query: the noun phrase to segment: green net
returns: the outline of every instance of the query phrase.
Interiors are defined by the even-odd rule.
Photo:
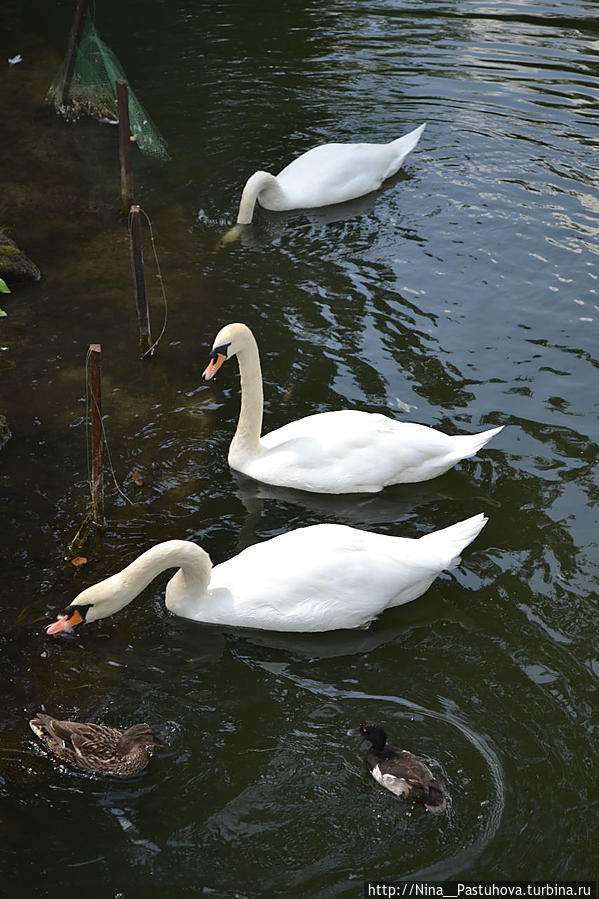
[[[67,118],[75,118],[82,114],[87,114],[100,119],[118,120],[115,82],[120,79],[127,80],[123,69],[115,55],[99,36],[88,12],[83,33],[78,50],[70,88],[66,104],[62,103],[62,86],[65,68],[67,63],[65,59],[46,96],[46,100],[54,105],[57,111]],[[128,93],[130,125],[131,131],[140,150],[148,155],[163,159],[168,159],[166,143],[130,87]]]

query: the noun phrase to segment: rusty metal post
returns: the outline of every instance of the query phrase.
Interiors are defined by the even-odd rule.
[[[92,343],[89,347],[89,364],[90,378],[89,385],[91,412],[91,488],[93,511],[93,521],[96,526],[102,527],[104,523],[103,510],[104,503],[103,488],[103,440],[101,394],[101,345]]]
[[[149,315],[145,284],[142,237],[141,232],[140,209],[139,205],[132,205],[130,209],[130,230],[131,252],[133,275],[136,294],[140,339],[140,347],[143,352],[151,347],[151,339]]]
[[[119,127],[119,147],[121,178],[121,199],[123,212],[127,212],[133,200],[133,178],[131,164],[131,138],[128,99],[128,85],[126,81],[119,79],[116,80],[117,100]]]
[[[60,107],[65,106],[68,100],[77,54],[82,35],[87,9],[89,5],[89,0],[78,0],[74,18],[69,37],[69,41],[65,61],[65,65],[60,92]]]

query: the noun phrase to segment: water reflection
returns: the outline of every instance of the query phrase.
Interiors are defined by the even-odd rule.
[[[289,680],[321,700],[310,714],[296,724],[293,749],[284,743],[268,756],[267,767],[275,772],[285,771],[299,785],[301,781],[303,764],[289,760],[290,750],[318,758],[320,778],[304,782],[304,789],[309,791],[312,808],[321,804],[324,797],[332,814],[358,771],[364,772],[363,758],[356,773],[348,758],[356,751],[342,749],[343,733],[334,733],[340,718],[364,720],[364,709],[369,709],[366,717],[379,719],[383,711],[390,732],[418,729],[420,745],[426,745],[425,731],[435,731],[436,736],[428,738],[442,748],[453,764],[465,764],[467,742],[479,759],[468,758],[468,776],[462,768],[451,771],[436,759],[426,754],[425,760],[454,796],[457,806],[475,768],[485,769],[481,779],[487,782],[484,801],[471,805],[473,817],[468,823],[452,811],[436,826],[423,822],[429,832],[436,828],[441,858],[427,868],[411,870],[409,875],[416,878],[452,876],[474,860],[493,839],[501,823],[505,800],[505,782],[500,759],[488,739],[474,732],[454,710],[432,711],[399,696],[369,694],[350,689],[342,689],[301,676],[294,675],[286,663],[271,663],[244,657],[250,667],[260,666],[277,680]],[[279,808],[275,803],[276,817],[272,817],[272,793],[289,789],[277,774],[274,778],[266,771],[258,783],[251,786],[205,824],[209,831],[216,830],[220,838],[234,845],[243,845],[250,834],[247,827],[250,807],[258,812],[249,819],[262,828],[283,827],[289,832],[293,818],[289,802],[282,822]],[[393,837],[405,839],[412,830],[419,810],[412,811],[409,806],[394,816]],[[364,775],[364,784],[357,789],[353,783],[354,803],[346,796],[350,808],[362,800],[371,786]],[[358,833],[350,825],[345,834],[355,854],[361,851],[352,838]],[[392,808],[396,802],[386,802],[379,788],[375,800],[379,806],[379,817],[385,804]],[[404,843],[404,861],[410,870],[411,845]],[[265,786],[271,796],[268,804],[263,797]],[[304,824],[314,826],[317,817]]]
[[[403,522],[409,522],[410,536],[423,522],[433,520],[440,502],[449,507],[458,503],[468,483],[468,475],[456,473],[418,484],[404,484],[386,489],[376,494],[321,494],[273,486],[253,480],[231,470],[231,480],[238,485],[235,494],[242,502],[247,514],[237,542],[238,552],[256,542],[274,503],[285,510],[289,505],[304,510],[303,521],[331,521],[371,530],[391,532],[403,537],[401,527]],[[487,509],[495,504],[489,495],[477,489],[471,497],[472,508]],[[377,524],[385,524],[386,528],[376,528]]]
[[[320,229],[333,223],[342,223],[368,215],[372,212],[379,197],[383,195],[387,190],[400,189],[399,185],[410,177],[403,168],[396,175],[388,179],[380,189],[351,200],[314,209],[295,209],[289,212],[274,212],[264,209],[257,204],[253,223],[249,225],[235,225],[225,232],[219,242],[218,247],[222,248],[237,241],[246,249],[256,249],[262,246],[265,238],[273,242],[280,241],[289,227],[298,226],[305,230],[308,224],[310,237],[323,236]],[[196,216],[196,220],[200,226],[214,226],[215,222],[209,221],[201,209]],[[409,170],[409,160],[406,164]],[[338,234],[336,238],[341,243]]]

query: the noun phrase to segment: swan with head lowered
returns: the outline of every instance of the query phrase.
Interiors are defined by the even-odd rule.
[[[399,422],[384,415],[356,410],[344,410],[314,414],[292,422],[262,436],[263,395],[262,378],[257,343],[250,329],[245,324],[235,323],[222,328],[214,341],[209,364],[202,376],[210,380],[229,357],[237,356],[241,380],[241,409],[236,431],[229,448],[228,459],[231,468],[256,480],[277,486],[314,492],[338,494],[362,492],[374,493],[389,485],[425,481],[442,474],[463,459],[472,456],[503,428],[498,427],[473,435],[449,436],[435,429],[420,424]]]
[[[364,627],[386,609],[409,602],[423,594],[442,571],[459,565],[461,551],[476,538],[488,519],[481,514],[416,539],[377,534],[343,525],[327,523],[296,529],[249,547],[232,558],[213,567],[209,555],[194,542],[179,540],[166,541],[150,548],[120,572],[80,592],[59,620],[46,627],[50,635],[68,631],[76,625],[109,616],[126,606],[164,569],[179,568],[166,586],[166,607],[175,615],[211,624],[277,631],[317,632]]]
[[[407,155],[415,148],[425,127],[422,125],[409,133],[388,143],[330,143],[315,147],[295,159],[276,176],[263,171],[257,171],[247,181],[242,193],[237,221],[238,225],[251,224],[256,202],[267,210],[280,211],[320,207],[344,202],[362,196],[379,188],[383,182],[398,171]]]

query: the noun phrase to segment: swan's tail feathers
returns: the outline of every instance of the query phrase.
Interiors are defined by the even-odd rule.
[[[389,143],[387,147],[391,152],[387,154],[389,158],[386,172],[384,173],[383,180],[395,174],[400,168],[407,155],[415,148],[420,138],[425,127],[425,123],[407,134],[400,137]]]
[[[453,445],[451,455],[456,461],[473,456],[504,428],[500,426],[472,435],[458,435],[452,438]]]
[[[443,569],[451,569],[457,567],[461,561],[460,553],[476,538],[489,519],[481,512],[477,515],[448,527],[423,536],[419,542],[430,543],[430,553],[437,552],[442,565]]]
[[[426,126],[426,122],[420,126],[407,134],[400,137],[392,141],[390,145],[402,154],[402,159],[415,148]]]

